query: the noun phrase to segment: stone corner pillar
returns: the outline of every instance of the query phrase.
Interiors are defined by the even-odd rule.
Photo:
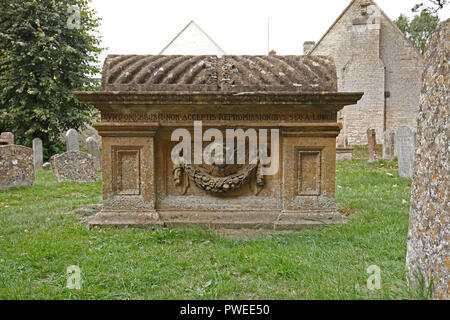
[[[283,215],[280,217],[298,215],[300,211],[309,211],[309,218],[313,220],[317,220],[330,221],[339,219],[335,205],[335,178],[336,156],[336,138],[339,134],[341,128],[335,123],[329,123],[322,126],[319,133],[317,128],[305,126],[298,128],[286,128],[282,130],[281,135],[283,177],[282,190]]]
[[[97,215],[96,219],[103,220],[101,224],[110,218],[114,219],[115,215],[125,212],[132,212],[133,214],[156,215],[155,206],[155,159],[154,155],[155,145],[155,136],[159,126],[159,123],[106,123],[102,122],[94,125],[102,138],[103,154],[102,160],[103,180],[103,204],[102,215]],[[122,218],[121,224],[127,224]],[[136,224],[135,218],[132,224]]]

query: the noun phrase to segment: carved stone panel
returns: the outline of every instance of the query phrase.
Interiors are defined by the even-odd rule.
[[[106,165],[102,167],[103,175],[103,208],[106,213],[113,211],[153,212],[155,208],[154,189],[154,159],[153,140],[152,133],[144,133],[148,136],[140,137],[108,137],[103,136],[103,158]],[[127,135],[129,131],[120,132],[111,130],[114,135],[122,134]]]
[[[300,148],[297,152],[297,178],[298,192],[297,190],[299,196],[319,196],[321,193],[321,167],[322,163],[321,158],[321,151],[302,150]]]
[[[141,181],[140,166],[140,147],[113,147],[114,159],[114,181],[115,193],[119,195],[138,195],[141,193],[140,188]]]

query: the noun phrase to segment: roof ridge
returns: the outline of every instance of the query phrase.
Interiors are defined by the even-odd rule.
[[[222,53],[224,55],[226,54],[224,50],[204,31],[194,20],[191,20],[172,40],[163,48],[159,54],[160,55],[162,55],[165,50],[183,33],[190,25],[194,25],[196,27],[218,48]]]

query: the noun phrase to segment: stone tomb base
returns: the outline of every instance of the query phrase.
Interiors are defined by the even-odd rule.
[[[227,103],[222,97],[198,94],[204,102],[194,106],[187,106],[182,95],[168,95],[171,107],[144,105],[137,105],[136,99],[142,99],[142,95],[98,93],[77,94],[82,101],[95,104],[102,112],[102,121],[95,126],[103,140],[103,210],[88,222],[93,226],[163,226],[198,225],[210,228],[259,228],[285,230],[342,222],[341,215],[336,212],[334,197],[335,187],[336,137],[340,131],[336,118],[337,111],[345,105],[356,101],[353,94],[316,94],[291,96],[291,105],[268,105],[252,106],[251,111],[247,105],[238,104],[242,96],[227,97]],[[272,160],[279,163],[279,170],[273,175],[258,177],[258,170],[247,170],[247,165],[228,165],[223,167],[203,164],[180,169],[171,160],[171,149],[180,142],[171,140],[171,135],[175,129],[186,128],[194,137],[193,120],[203,122],[203,133],[210,128],[216,128],[225,133],[226,129],[256,129],[279,130],[279,157]],[[217,184],[220,179],[237,180],[226,190],[207,189],[209,185],[203,181],[213,181]],[[278,95],[263,94],[246,97],[252,103],[267,99],[272,102]],[[122,105],[116,107],[102,104],[103,99]],[[223,102],[223,107],[210,106],[214,101]],[[145,99],[152,100],[150,93]],[[268,120],[256,122],[257,118]],[[211,143],[205,142],[204,147]]]
[[[101,111],[101,122],[95,125],[102,139],[103,210],[90,220],[90,225],[143,226],[199,225],[214,228],[245,228],[294,229],[342,221],[335,208],[336,137],[341,133],[337,120],[337,112],[347,105],[354,105],[362,97],[362,93],[337,93],[336,68],[331,58],[319,56],[163,56],[109,55],[104,63],[101,92],[76,92],[76,96],[84,103],[93,105]],[[217,143],[217,135],[222,136],[225,144],[230,130],[235,133],[239,129],[247,136],[242,144],[248,152],[250,145],[264,145],[264,131],[268,136],[264,154],[269,151],[270,161],[260,154],[257,161],[250,161],[250,153],[242,153],[243,161],[237,162],[237,138],[234,146],[229,146],[228,156],[236,155],[232,164],[195,160],[213,141]],[[195,162],[172,160],[172,151],[180,142],[187,140],[182,156]],[[183,131],[184,135],[171,139],[175,132]],[[227,153],[222,146],[218,152]],[[276,169],[267,175],[268,168]],[[203,135],[210,129],[210,137]]]
[[[341,214],[334,211],[327,212],[323,211],[311,212],[307,213],[303,212],[300,217],[298,212],[284,213],[272,210],[268,211],[263,210],[239,212],[235,211],[216,211],[212,212],[204,211],[158,211],[157,212],[113,211],[102,211],[97,214],[88,222],[90,226],[143,227],[168,227],[191,226],[199,226],[211,229],[262,229],[285,230],[294,230],[344,222],[345,218]]]

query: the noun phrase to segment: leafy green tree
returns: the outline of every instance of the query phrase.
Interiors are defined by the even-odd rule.
[[[410,22],[408,17],[406,15],[402,14],[394,21],[394,22],[401,31],[405,34],[407,34],[409,27]]]
[[[427,9],[422,9],[421,13],[416,13],[414,17],[410,20],[407,16],[401,14],[394,22],[399,28],[407,37],[418,50],[423,54],[427,45],[431,39],[439,23],[439,17],[431,12]]]
[[[62,146],[59,140],[60,134],[70,128],[83,128],[85,123],[89,123],[93,108],[80,104],[72,92],[76,90],[95,90],[97,85],[93,77],[100,71],[97,62],[100,51],[100,37],[96,30],[99,25],[99,20],[89,6],[90,0],[0,0],[0,131],[10,131],[14,133],[18,144],[31,146],[33,138],[38,137],[43,140],[46,155],[58,152]]]

